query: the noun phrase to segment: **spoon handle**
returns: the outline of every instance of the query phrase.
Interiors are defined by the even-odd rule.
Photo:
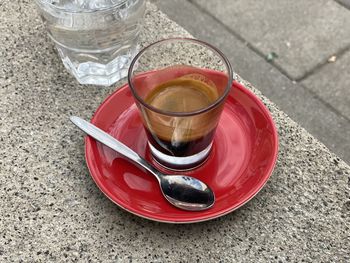
[[[160,181],[159,175],[157,170],[144,159],[135,152],[125,145],[110,135],[105,132],[94,125],[76,116],[73,116],[69,118],[73,123],[83,131],[103,144],[116,151],[125,157],[139,165],[151,173]]]

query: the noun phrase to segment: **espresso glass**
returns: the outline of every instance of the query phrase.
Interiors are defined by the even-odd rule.
[[[132,61],[128,74],[128,81],[148,137],[148,144],[153,157],[157,162],[169,169],[182,170],[195,168],[204,162],[211,152],[215,131],[221,115],[226,97],[231,87],[232,77],[232,70],[228,60],[218,49],[204,42],[195,39],[174,38],[158,41],[143,49]]]

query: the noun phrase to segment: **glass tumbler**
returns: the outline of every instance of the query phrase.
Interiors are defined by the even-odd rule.
[[[139,110],[148,139],[148,144],[153,158],[160,164],[170,169],[181,170],[192,169],[202,164],[210,154],[217,125],[227,96],[231,87],[232,77],[232,71],[229,61],[217,48],[196,39],[173,38],[159,41],[143,49],[133,60],[129,68],[128,79],[129,85]]]
[[[145,0],[35,0],[40,14],[48,32],[49,37],[52,39],[65,66],[72,75],[82,84],[92,84],[108,86],[127,76],[127,71],[131,61],[138,51],[138,38],[145,11]]]

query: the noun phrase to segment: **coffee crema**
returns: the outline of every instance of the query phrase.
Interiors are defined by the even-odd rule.
[[[154,107],[163,111],[180,113],[197,111],[207,107],[218,99],[218,93],[214,83],[209,80],[202,75],[198,74],[190,74],[166,82],[154,88],[145,99],[146,103]]]
[[[149,139],[156,148],[162,152],[175,156],[189,156],[200,151],[205,149],[211,141],[214,134],[221,108],[219,108],[200,114],[196,114],[192,116],[174,116],[162,114],[152,111],[145,111],[145,126]],[[170,113],[189,113],[198,111],[206,108],[214,103],[219,97],[216,85],[202,74],[194,73],[170,80],[155,87],[145,98],[146,103],[162,111]]]

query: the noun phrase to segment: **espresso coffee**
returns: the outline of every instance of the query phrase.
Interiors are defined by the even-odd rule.
[[[156,87],[149,93],[145,100],[150,105],[163,111],[174,112],[179,113],[196,111],[205,108],[214,102],[218,97],[218,93],[216,89],[215,84],[206,79],[205,77],[199,74],[190,74],[182,77],[171,80]]]
[[[197,73],[186,75],[170,80],[155,87],[145,98],[145,102],[149,105],[169,114],[165,115],[153,111],[145,112],[145,124],[148,137],[152,145],[165,154],[180,157],[190,156],[206,149],[212,140],[214,134],[218,119],[217,117],[221,110],[219,109],[199,114],[191,114],[206,108],[214,103],[219,97],[215,84],[203,75]],[[184,116],[180,113],[186,113],[190,116]]]

